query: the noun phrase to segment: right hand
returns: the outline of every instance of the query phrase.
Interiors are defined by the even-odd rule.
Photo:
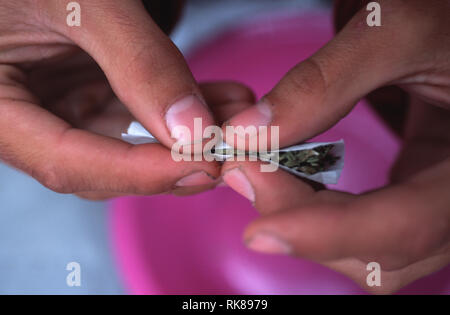
[[[264,97],[263,101],[227,121],[230,126],[279,126],[280,147],[302,142],[330,128],[351,111],[358,100],[380,87],[396,85],[409,94],[410,100],[403,145],[391,175],[390,185],[357,195],[330,190],[315,191],[308,185],[281,170],[273,173],[261,173],[258,163],[226,161],[222,169],[226,183],[252,201],[263,216],[247,227],[244,238],[249,247],[260,252],[293,255],[313,260],[349,276],[362,286],[376,293],[390,293],[449,264],[450,260],[450,105],[450,58],[449,23],[450,2],[443,0],[426,1],[418,0],[379,0],[383,11],[381,27],[369,27],[366,22],[368,12],[364,9],[358,12],[335,38],[306,61],[299,63]],[[382,287],[366,287],[366,268],[368,262],[380,262],[383,274]],[[366,132],[363,127],[354,132]]]

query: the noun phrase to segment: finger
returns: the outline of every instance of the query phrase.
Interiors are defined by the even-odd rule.
[[[314,189],[308,184],[288,173],[280,169],[273,172],[262,172],[262,167],[268,163],[257,161],[232,161],[228,160],[224,164],[221,171],[224,182],[240,194],[249,199],[262,214],[267,214],[295,206],[309,201],[315,194]]]
[[[55,23],[58,31],[64,34],[93,57],[105,73],[115,93],[137,119],[162,143],[167,146],[171,146],[175,139],[171,139],[171,131],[178,125],[187,126],[191,131],[191,135],[184,133],[179,135],[180,141],[187,142],[201,139],[192,139],[194,122],[194,117],[200,117],[204,127],[214,124],[214,120],[188,67],[182,55],[166,35],[160,30],[147,13],[141,1],[80,1],[81,11],[81,27],[68,27],[66,23],[66,17],[59,14],[54,15],[62,17]],[[64,12],[66,4],[59,1],[52,1],[47,4],[51,6],[50,12]]]
[[[14,134],[8,133],[2,140],[3,145],[7,147],[5,154],[10,157],[12,164],[26,171],[47,187],[55,191],[63,193],[72,193],[80,191],[102,191],[144,195],[160,193],[173,190],[178,186],[203,185],[213,185],[218,172],[218,166],[204,162],[175,162],[172,157],[170,151],[159,145],[145,145],[133,147],[121,141],[97,135],[84,131],[71,128],[63,124],[56,126],[30,124],[31,130],[27,127],[22,130],[15,129]],[[34,115],[42,120],[50,120],[37,110],[31,109],[28,114]],[[45,128],[45,131],[32,134],[36,128]],[[18,139],[23,139],[19,144],[11,143]],[[22,107],[26,110],[26,104],[17,103]],[[1,104],[7,108],[12,109],[8,104]],[[18,112],[25,118],[24,111]]]
[[[32,103],[32,96],[19,87],[2,85],[0,89],[0,156],[8,163],[26,172],[54,191],[65,193],[92,191],[100,191],[133,194],[152,194],[170,191],[179,186],[214,186],[214,180],[219,174],[219,166],[215,163],[174,161],[170,151],[158,144],[152,145],[132,146],[115,139],[72,128],[65,122]]]
[[[227,120],[233,116],[249,107],[254,103],[255,97],[252,91],[246,86],[237,82],[229,81],[219,81],[215,82],[209,82],[200,84],[200,88],[204,96],[206,101],[210,108],[217,123],[221,125]]]
[[[318,192],[311,202],[286,210],[277,212],[259,219],[250,225],[245,234],[245,240],[250,248],[266,252],[290,254],[297,255],[321,262],[354,257],[367,261],[381,262],[386,270],[398,269],[420,260],[437,251],[447,241],[450,216],[448,209],[449,198],[443,198],[445,187],[449,185],[448,178],[450,171],[450,161],[446,161],[439,166],[421,173],[405,184],[391,187],[358,197],[330,191]]]
[[[368,269],[369,265],[368,262],[353,258],[344,259],[322,263],[323,265],[348,277],[357,283],[363,289],[372,294],[392,294],[416,280],[435,272],[445,267],[450,261],[450,254],[445,254],[433,255],[430,257],[397,270],[387,271],[389,270],[383,270],[383,265],[380,265],[380,281],[379,285],[369,285],[368,278],[374,269]]]
[[[329,128],[335,124],[349,112],[357,101],[380,86],[392,83],[414,70],[418,63],[413,63],[410,55],[420,49],[421,41],[427,31],[418,27],[416,23],[410,23],[413,17],[419,13],[399,1],[382,1],[383,13],[383,27],[369,27],[366,22],[368,12],[363,8],[337,36],[310,58],[295,67],[255,106],[230,119],[226,126],[279,126],[279,145],[285,146],[306,140]],[[395,49],[391,45],[396,42]]]

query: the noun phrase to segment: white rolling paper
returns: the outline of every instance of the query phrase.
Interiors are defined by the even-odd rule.
[[[289,147],[278,150],[278,152],[283,152],[307,150],[326,145],[334,145],[330,152],[335,156],[340,158],[334,164],[329,166],[323,171],[311,175],[297,171],[285,166],[278,164],[278,166],[290,173],[300,177],[306,178],[310,180],[324,184],[336,184],[340,176],[344,166],[345,148],[344,140],[333,142],[307,143]],[[138,122],[132,122],[129,127],[126,133],[122,133],[122,139],[127,142],[135,145],[153,143],[158,143],[160,142]],[[230,155],[218,154],[213,154],[217,160],[225,161],[226,159],[231,157]],[[216,149],[226,149],[231,147],[225,143],[221,143],[223,144],[216,146]],[[259,159],[265,162],[277,164],[275,161],[259,156]]]

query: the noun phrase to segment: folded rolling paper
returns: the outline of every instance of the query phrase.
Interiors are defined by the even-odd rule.
[[[253,155],[262,161],[275,164],[290,173],[310,180],[324,184],[336,184],[341,174],[344,164],[345,148],[344,141],[342,140],[336,142],[308,143],[293,146],[264,154],[250,153],[246,154]],[[126,133],[122,133],[122,139],[127,142],[135,145],[153,143],[159,143],[157,139],[150,133],[138,122],[132,122],[129,127]],[[235,151],[225,143],[216,146],[213,154],[217,160],[225,161],[228,158],[232,157]]]

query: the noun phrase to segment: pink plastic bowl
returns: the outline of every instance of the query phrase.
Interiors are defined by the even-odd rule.
[[[133,294],[348,294],[365,293],[351,281],[343,276],[312,262],[288,257],[270,256],[251,252],[242,245],[241,237],[245,226],[258,215],[249,202],[228,188],[218,188],[213,191],[194,196],[181,198],[172,196],[134,197],[119,198],[112,203],[111,220],[111,233],[118,263],[126,288]],[[243,82],[254,88],[259,96],[266,92],[294,65],[309,56],[326,42],[332,35],[329,16],[310,14],[303,16],[280,16],[253,21],[227,33],[204,45],[188,60],[197,80],[232,79]],[[399,149],[399,142],[365,103],[361,102],[352,113],[333,128],[315,139],[321,141],[345,139],[347,151],[346,156],[346,166],[339,184],[331,188],[357,193],[382,186],[387,182],[388,171]],[[418,281],[404,289],[401,293],[450,293],[450,267]]]

